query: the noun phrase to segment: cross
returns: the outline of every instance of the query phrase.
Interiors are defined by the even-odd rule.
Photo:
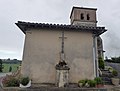
[[[62,37],[58,37],[61,38],[62,38],[61,46],[60,59],[62,62],[65,61],[65,57],[64,48],[64,39],[68,38],[66,37],[64,37],[64,29],[62,32]]]

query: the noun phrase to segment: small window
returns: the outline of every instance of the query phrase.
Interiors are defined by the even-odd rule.
[[[87,20],[90,20],[90,17],[88,13],[87,16]]]
[[[84,18],[84,14],[82,12],[81,14],[81,20],[85,19]]]

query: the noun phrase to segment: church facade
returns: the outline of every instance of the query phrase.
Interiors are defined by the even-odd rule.
[[[96,10],[98,10],[93,8],[73,7],[72,10],[70,17],[71,21],[71,25],[67,25],[52,24],[36,23],[24,22],[18,21],[16,24],[23,32],[25,35],[25,40],[22,63],[21,74],[25,76],[29,76],[32,79],[32,83],[50,83],[55,84],[56,80],[56,71],[55,67],[59,62],[61,57],[60,56],[60,52],[63,47],[62,43],[63,43],[62,39],[64,38],[64,51],[65,61],[69,67],[70,68],[69,73],[69,83],[77,83],[79,80],[84,79],[93,79],[97,76],[98,76],[98,47],[97,41],[100,35],[106,31],[105,27],[99,27],[97,26],[96,15]],[[64,30],[64,37],[62,37],[62,33]]]

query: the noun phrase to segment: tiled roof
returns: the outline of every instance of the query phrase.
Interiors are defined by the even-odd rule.
[[[26,32],[28,28],[35,28],[48,29],[46,28],[53,29],[62,29],[72,31],[72,30],[75,31],[90,31],[98,35],[99,35],[105,32],[106,31],[108,31],[104,28],[106,27],[91,27],[83,26],[71,25],[67,25],[63,24],[65,25],[61,24],[51,24],[45,23],[47,24],[43,23],[34,23],[26,22],[18,21],[18,23],[15,23],[25,34],[25,30]]]

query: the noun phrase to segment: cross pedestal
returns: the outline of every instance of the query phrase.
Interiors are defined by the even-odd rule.
[[[64,37],[65,39],[64,35],[64,31],[62,31],[62,38],[61,36],[62,40],[61,45],[60,60],[59,63],[55,66],[56,70],[56,86],[60,87],[64,87],[68,86],[68,82],[69,78],[68,80],[69,72],[70,69],[65,61],[65,57],[64,48]]]
[[[69,72],[70,68],[67,66],[65,62],[58,62],[60,63],[56,65],[56,86],[61,87],[65,87],[69,85],[69,78],[68,75],[69,77]]]

